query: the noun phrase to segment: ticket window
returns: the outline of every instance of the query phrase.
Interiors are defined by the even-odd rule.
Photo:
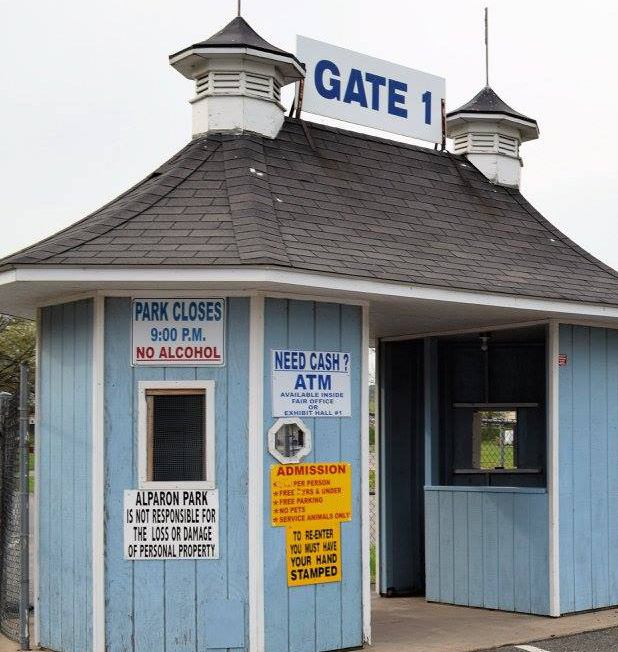
[[[139,479],[141,488],[155,487],[214,488],[214,381],[178,382],[174,381],[146,382],[140,383],[139,436]]]

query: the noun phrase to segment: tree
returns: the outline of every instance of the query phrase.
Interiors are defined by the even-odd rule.
[[[33,321],[4,315],[0,315],[0,391],[8,392],[12,394],[19,394],[20,363],[25,362],[29,365],[29,376],[31,387],[33,387],[35,362],[36,340],[36,329]]]

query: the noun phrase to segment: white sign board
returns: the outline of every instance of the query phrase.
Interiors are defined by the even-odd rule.
[[[351,383],[350,378],[351,354],[343,352],[284,350],[272,350],[272,417],[346,417],[351,415]]]
[[[125,490],[124,495],[124,558],[128,560],[148,560],[219,559],[219,501],[218,490]]]
[[[187,365],[194,366],[201,365],[222,366],[224,362],[225,300],[206,298],[134,298],[132,305],[132,359],[134,365]]]
[[[445,97],[445,79],[396,64],[304,37],[297,36],[297,56],[306,66],[302,109],[307,112],[435,143],[442,142],[442,101]]]

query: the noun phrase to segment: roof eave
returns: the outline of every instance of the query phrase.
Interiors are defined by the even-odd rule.
[[[227,47],[220,46],[210,47],[195,45],[169,56],[170,65],[188,79],[195,79],[195,69],[202,60],[207,59],[228,58],[233,56],[260,61],[268,60],[278,67],[287,83],[305,78],[305,66],[292,55],[283,55],[252,47],[241,46]]]
[[[510,126],[517,128],[520,132],[522,136],[522,142],[537,139],[540,133],[538,125],[535,120],[522,118],[502,112],[491,112],[487,111],[482,113],[461,111],[455,111],[448,114],[446,118],[447,126],[455,128],[465,123],[476,122],[493,122]]]

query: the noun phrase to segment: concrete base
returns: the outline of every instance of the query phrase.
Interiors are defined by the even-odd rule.
[[[374,596],[372,606],[372,652],[465,652],[511,644],[517,644],[575,633],[618,626],[618,608],[557,618],[552,618],[431,603],[427,603],[424,598],[382,598]]]

